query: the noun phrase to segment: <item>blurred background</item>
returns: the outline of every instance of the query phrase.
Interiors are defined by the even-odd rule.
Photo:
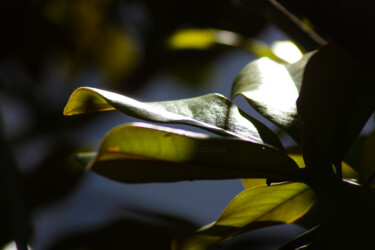
[[[30,239],[32,249],[154,249],[160,249],[176,235],[214,221],[233,197],[244,189],[240,180],[183,182],[168,184],[156,184],[128,185],[115,182],[83,170],[73,159],[76,152],[96,150],[106,132],[115,126],[136,120],[115,111],[69,117],[62,116],[63,109],[70,95],[77,87],[86,86],[95,87],[117,92],[142,101],[161,101],[193,97],[209,93],[217,92],[229,97],[232,82],[239,71],[249,62],[261,56],[267,56],[280,61],[296,61],[302,54],[287,36],[266,20],[259,9],[246,6],[237,1],[162,1],[88,0],[16,0],[0,2],[0,31],[2,43],[0,50],[0,105],[3,124],[1,146],[3,152],[0,197],[1,221],[0,246],[4,246],[13,240],[14,231]],[[227,249],[236,245],[239,250],[243,241],[253,243],[254,249],[272,249],[303,232],[298,226],[288,225],[249,233],[235,242],[220,245],[218,249]],[[276,128],[250,109],[243,99],[239,98],[234,102],[247,112],[269,125],[272,129]],[[14,225],[14,218],[21,214],[21,221]],[[285,137],[284,143],[292,146],[292,141]],[[187,129],[199,131],[196,127]]]

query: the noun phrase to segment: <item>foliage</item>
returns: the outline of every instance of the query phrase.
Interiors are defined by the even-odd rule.
[[[80,61],[92,61],[111,82],[117,84],[123,80],[145,82],[151,75],[164,67],[176,74],[181,73],[178,63],[185,67],[192,58],[184,55],[207,55],[211,59],[224,51],[242,49],[262,57],[245,66],[234,79],[230,99],[215,93],[187,99],[153,102],[141,102],[124,95],[92,87],[80,87],[73,92],[64,110],[64,115],[70,116],[100,111],[118,110],[126,115],[150,122],[123,124],[109,131],[102,140],[98,151],[78,153],[76,158],[83,168],[115,181],[126,183],[168,182],[192,180],[243,179],[245,190],[234,197],[216,221],[199,228],[185,220],[143,211],[140,217],[132,218],[99,231],[116,237],[112,229],[127,225],[135,230],[119,229],[133,232],[158,232],[155,247],[165,248],[166,242],[174,249],[208,249],[240,234],[265,227],[289,223],[295,223],[307,228],[306,233],[283,245],[279,249],[372,249],[372,228],[375,222],[374,214],[375,202],[373,182],[374,170],[373,149],[374,133],[360,135],[362,130],[375,111],[373,64],[363,48],[351,34],[357,34],[352,22],[346,29],[334,29],[337,20],[343,20],[347,17],[357,21],[359,11],[347,11],[340,15],[331,4],[320,4],[324,18],[318,18],[321,9],[310,8],[314,1],[303,3],[283,1],[245,1],[233,11],[226,1],[218,1],[216,12],[210,11],[209,18],[205,16],[210,6],[203,4],[191,29],[181,29],[177,24],[185,24],[193,15],[168,15],[175,23],[156,16],[158,11],[167,15],[161,6],[168,6],[168,11],[181,9],[165,0],[159,5],[147,0],[143,5],[150,13],[150,17],[167,28],[159,33],[147,33],[145,50],[147,57],[141,59],[130,33],[122,33],[105,21],[103,8],[112,1],[96,1],[94,6],[83,0],[73,4],[68,1],[55,1],[43,5],[46,11],[43,20],[49,20],[66,32],[76,51],[82,52]],[[305,54],[297,62],[288,62],[263,43],[252,37],[268,19],[289,35]],[[92,243],[97,234],[93,231],[86,236],[67,239],[55,245],[56,249],[79,246],[95,249]],[[275,132],[251,115],[244,112],[232,100],[238,96],[243,96],[250,106],[280,130]],[[197,127],[211,133],[200,133],[168,127],[160,124],[181,124]],[[247,33],[240,24],[247,14],[260,22]],[[294,140],[296,146],[288,149],[279,137],[280,133],[285,133]],[[219,18],[220,14],[227,14],[237,14],[228,24]],[[29,236],[15,234],[14,238],[20,247]],[[362,19],[373,25],[371,13],[364,11]],[[201,67],[192,67],[187,75],[202,74]],[[84,173],[75,170],[72,174],[73,183]],[[195,8],[198,2],[184,4],[186,9]],[[80,23],[71,31],[68,24],[76,21]],[[74,36],[78,31],[85,31],[82,37]],[[203,61],[192,60],[193,64],[204,65]],[[361,10],[368,10],[359,4],[352,3]],[[363,35],[368,43],[374,38]],[[129,238],[129,247],[134,247],[134,242]],[[332,10],[339,18],[328,15]],[[369,49],[368,55],[373,55],[373,49]],[[94,29],[99,22],[101,29]]]

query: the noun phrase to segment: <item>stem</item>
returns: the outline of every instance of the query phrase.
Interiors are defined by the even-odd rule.
[[[19,250],[27,250],[28,228],[27,218],[25,210],[25,206],[21,191],[19,180],[17,176],[17,165],[10,148],[6,140],[4,130],[4,125],[2,117],[2,113],[0,109],[0,145],[2,149],[0,152],[0,163],[1,187],[4,193],[5,204],[8,204],[8,207],[11,220],[11,228],[17,248]]]
[[[318,48],[328,43],[327,41],[312,30],[307,28],[298,18],[290,12],[278,2],[274,0],[253,0],[251,1],[245,1],[249,7],[256,7],[262,12],[264,17],[285,32],[293,39],[308,51],[316,50]]]

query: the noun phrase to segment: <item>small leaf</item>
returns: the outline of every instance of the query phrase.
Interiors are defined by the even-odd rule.
[[[97,157],[89,168],[95,172],[109,178],[122,182],[133,183],[156,182],[169,182],[187,180],[220,179],[247,178],[271,178],[285,180],[300,180],[304,177],[294,161],[285,154],[270,146],[237,139],[211,137],[204,134],[141,123],[118,126],[110,131],[103,139]]]
[[[239,194],[230,202],[217,221],[206,226],[197,231],[195,235],[190,237],[185,238],[175,239],[172,245],[174,250],[197,249],[195,250],[205,249],[219,242],[230,238],[240,233],[266,226],[284,223],[290,223],[296,220],[305,214],[312,206],[316,200],[314,192],[307,185],[300,183],[286,183],[268,186],[261,186],[245,190]]]
[[[168,39],[167,44],[168,48],[173,49],[207,49],[218,43],[216,38],[215,33],[219,31],[212,29],[183,29],[175,33]]]
[[[277,63],[267,58],[262,58],[252,62],[245,66],[236,78],[232,87],[232,98],[242,94],[252,107],[265,117],[285,131],[298,143],[300,142],[301,126],[300,121],[297,114],[296,103],[298,96],[298,91],[297,87],[302,79],[302,75],[303,69],[307,61],[311,54],[307,54],[299,61],[293,64],[286,65]]]
[[[347,51],[333,44],[329,44],[321,49],[311,57],[306,66],[301,90],[297,105],[299,114],[302,119],[320,147],[331,161],[336,162],[341,161],[367,121],[374,111],[375,107],[375,101],[373,94],[375,90],[374,75],[371,70],[358,58]]]
[[[202,128],[222,135],[233,136],[252,141],[261,143],[265,142],[282,150],[282,145],[274,133],[264,125],[241,110],[234,104],[222,95],[216,94],[210,94],[203,96],[194,98],[171,101],[147,103],[140,102],[125,96],[110,92],[93,88],[89,88],[83,87],[76,90],[71,96],[64,110],[64,115],[73,115],[91,112],[117,109],[122,112],[130,116],[149,121],[164,123],[186,124]]]

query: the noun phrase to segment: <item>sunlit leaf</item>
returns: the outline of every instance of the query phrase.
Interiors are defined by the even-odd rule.
[[[375,109],[375,101],[373,94],[375,90],[374,77],[370,69],[355,56],[349,52],[333,44],[331,44],[322,48],[312,56],[306,66],[300,96],[297,103],[298,111],[301,118],[304,122],[318,144],[330,160],[335,161],[341,161],[348,150]]]
[[[201,228],[193,236],[174,240],[173,245],[174,250],[196,249],[194,250],[206,249],[212,245],[241,233],[262,227],[267,226],[293,222],[305,214],[316,201],[315,195],[311,188],[304,184],[300,183],[285,183],[268,186],[261,186],[247,189],[239,194],[230,202],[217,221]]]
[[[289,41],[277,41],[272,44],[271,48],[272,50],[276,55],[284,60],[289,63],[294,63],[300,60],[303,56],[303,55],[296,45],[293,42]]]
[[[262,58],[252,62],[245,66],[236,78],[232,87],[232,98],[242,94],[252,107],[272,122],[288,133],[292,138],[298,142],[300,141],[301,125],[297,114],[296,103],[298,96],[298,91],[297,87],[302,79],[303,68],[311,54],[309,54],[294,64],[286,65],[277,63],[267,58]]]
[[[218,134],[233,136],[260,143],[265,142],[281,149],[281,144],[273,132],[260,122],[246,114],[225,97],[219,94],[210,94],[195,98],[172,101],[143,103],[125,96],[110,92],[93,88],[79,88],[72,94],[64,111],[64,115],[72,115],[98,111],[103,111],[116,109],[130,116],[149,121],[164,123],[174,123],[191,125],[211,131]]]
[[[218,179],[249,178],[274,178],[284,180],[299,180],[303,177],[301,172],[293,161],[287,155],[272,147],[265,145],[242,140],[213,137],[204,134],[141,123],[118,126],[110,131],[104,138],[101,144],[100,149],[96,158],[89,168],[99,174],[117,181],[130,183],[153,182],[167,182],[187,180]]]

